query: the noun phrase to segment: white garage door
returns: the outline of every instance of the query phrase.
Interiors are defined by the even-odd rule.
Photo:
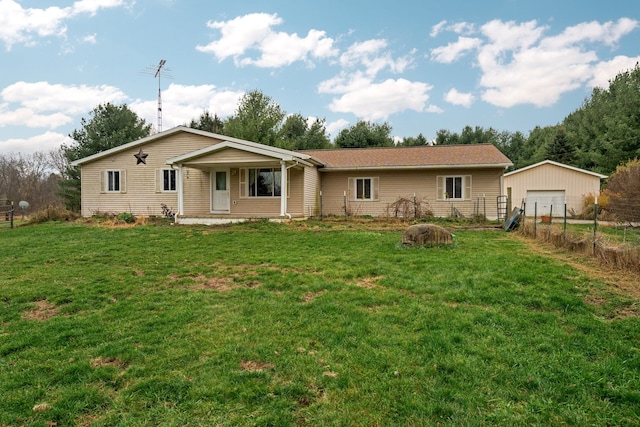
[[[548,215],[552,210],[553,216],[560,216],[564,215],[565,194],[565,190],[527,190],[526,205],[526,216],[533,216],[536,211],[539,218],[542,215]]]

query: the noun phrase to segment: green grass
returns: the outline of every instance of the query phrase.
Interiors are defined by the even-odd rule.
[[[0,425],[90,425],[94,426],[177,425],[363,425],[640,425],[640,325],[637,300],[610,292],[607,286],[555,260],[529,251],[525,244],[502,232],[457,230],[454,247],[400,248],[401,232],[357,228],[337,230],[331,223],[284,225],[261,223],[219,228],[166,226],[105,228],[70,223],[40,225],[0,231]]]
[[[623,224],[604,224],[599,222],[596,230],[600,240],[604,239],[605,243],[613,245],[618,245],[623,244],[631,246],[640,246],[640,228],[630,226]],[[569,223],[567,226],[567,232],[576,237],[583,237],[593,238],[594,227],[593,223],[589,224],[575,224]],[[564,225],[561,219],[554,221],[553,226],[559,229],[563,229]],[[548,224],[538,224],[538,227],[548,227]]]

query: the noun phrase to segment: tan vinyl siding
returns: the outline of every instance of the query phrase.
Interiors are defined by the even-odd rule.
[[[184,215],[196,215],[210,213],[211,209],[211,175],[209,171],[204,171],[196,169],[184,167],[183,170],[183,209]]]
[[[533,191],[559,191],[564,190],[566,198],[567,207],[567,211],[574,211],[579,214],[582,209],[582,197],[590,193],[598,195],[600,191],[600,178],[597,176],[571,169],[551,164],[542,164],[542,165],[516,173],[504,177],[504,182],[505,194],[508,188],[511,188],[512,201],[512,205],[519,207],[526,198],[528,190]],[[559,214],[562,211],[554,209]]]
[[[90,216],[99,212],[119,213],[124,212],[130,212],[136,215],[162,215],[161,204],[165,204],[170,208],[177,212],[177,192],[157,192],[157,169],[168,168],[164,160],[189,151],[194,151],[211,145],[216,140],[198,135],[178,133],[142,146],[132,148],[105,158],[99,159],[81,166],[81,194],[82,216]],[[126,192],[117,193],[103,192],[101,186],[101,173],[107,170],[123,170],[126,178]],[[134,155],[138,153],[141,147],[147,155],[146,164],[137,164]]]
[[[304,207],[304,169],[302,168],[296,167],[289,169],[289,181],[290,179],[289,195],[287,203],[287,213],[291,214],[292,216],[299,217],[305,216]]]
[[[466,216],[471,216],[477,213],[484,214],[486,205],[486,215],[490,218],[497,218],[496,200],[500,193],[500,178],[503,173],[503,168],[487,168],[489,169],[421,170],[405,170],[370,172],[345,172],[321,173],[323,200],[323,215],[344,215],[344,201],[346,192],[347,208],[351,215],[365,215],[378,216],[393,215],[392,205],[401,197],[413,200],[415,194],[416,199],[427,203],[435,216],[449,216],[453,207]],[[465,200],[458,201],[438,200],[437,193],[437,176],[464,176],[468,174],[471,178],[471,197]],[[352,201],[349,195],[349,178],[377,178],[378,186],[377,200],[371,201]]]
[[[273,162],[274,158],[231,148],[226,148],[194,159],[192,163],[196,163],[201,166],[203,165],[210,164],[213,166],[223,164],[248,164],[269,162]],[[185,164],[191,163],[190,161]]]
[[[320,214],[319,207],[320,176],[318,169],[314,167],[306,167],[304,170],[304,194],[303,198],[304,212],[304,217],[317,216]]]

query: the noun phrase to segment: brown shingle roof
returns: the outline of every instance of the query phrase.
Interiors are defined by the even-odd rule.
[[[453,145],[402,147],[366,148],[317,150],[301,150],[300,152],[310,155],[324,163],[326,170],[337,169],[373,169],[396,168],[429,168],[452,167],[509,167],[513,163],[492,144],[483,144],[469,145]]]

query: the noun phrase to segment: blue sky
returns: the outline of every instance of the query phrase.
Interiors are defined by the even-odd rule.
[[[107,102],[125,103],[156,128],[158,80],[144,71],[166,59],[166,78],[161,79],[164,130],[198,117],[206,109],[223,117],[233,114],[241,95],[256,88],[279,104],[287,113],[325,119],[332,136],[361,119],[391,124],[395,138],[423,135],[432,140],[440,128],[458,132],[466,125],[527,133],[537,126],[554,125],[581,105],[591,91],[640,61],[640,2],[625,0],[597,1],[593,0],[379,1],[338,1],[308,2],[288,0],[189,1],[181,0],[86,0],[72,1],[0,0],[0,154],[50,151],[71,140],[67,137],[96,106]]]

